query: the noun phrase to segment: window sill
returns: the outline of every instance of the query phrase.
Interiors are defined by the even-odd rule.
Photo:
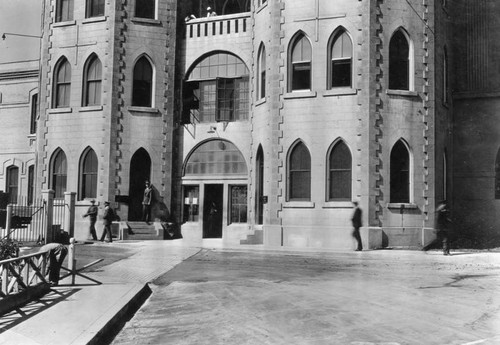
[[[48,113],[51,114],[67,113],[71,113],[72,112],[72,108],[71,107],[68,107],[64,108],[56,108],[48,109]]]
[[[353,205],[351,201],[327,201],[323,206],[323,208],[343,208],[341,209],[349,208],[349,209],[353,208]]]
[[[317,96],[317,92],[313,91],[293,91],[285,94],[284,97],[286,99],[292,99],[309,98],[313,98]]]
[[[386,92],[386,94],[391,95],[403,96],[412,97],[417,97],[418,95],[419,94],[415,91],[401,90],[395,90],[387,89]]]
[[[129,112],[138,113],[151,114],[155,115],[159,113],[159,111],[157,108],[145,107],[134,106],[130,106],[127,108]]]
[[[142,18],[138,17],[135,17],[131,18],[131,21],[137,24],[148,25],[161,25],[161,21],[156,19]]]
[[[283,204],[284,209],[285,208],[315,208],[315,203],[310,201],[289,201]]]
[[[258,13],[262,11],[266,6],[267,8],[267,2],[264,2],[266,3],[260,5],[257,9],[256,13]]]
[[[410,203],[388,203],[387,206],[387,208],[392,209],[402,209],[400,208],[409,209],[416,209],[418,208],[416,204]]]
[[[103,109],[103,107],[101,106],[85,106],[81,108],[80,107],[79,112],[86,112],[99,111]]]
[[[54,28],[60,27],[64,27],[69,26],[76,25],[76,21],[74,20],[70,20],[72,21],[67,21],[57,22],[53,23],[52,26]]]
[[[103,22],[107,20],[107,16],[97,16],[95,17],[90,17],[83,20],[82,23],[85,24],[100,22]]]
[[[256,101],[255,106],[259,106],[260,105],[266,103],[266,98],[264,98],[266,97],[262,98]]]
[[[323,95],[325,97],[336,96],[351,95],[355,95],[357,94],[357,90],[352,88],[346,88],[343,87],[339,88],[333,88],[325,91]]]

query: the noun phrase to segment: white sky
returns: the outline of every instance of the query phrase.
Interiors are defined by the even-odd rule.
[[[33,35],[41,35],[41,22],[42,2],[45,0],[0,0],[0,37],[4,32],[11,33]],[[40,39],[34,38],[11,36],[7,35],[5,40],[0,39],[0,63],[34,60],[38,59],[40,55]]]

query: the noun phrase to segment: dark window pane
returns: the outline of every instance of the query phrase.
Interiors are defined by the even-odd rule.
[[[17,203],[18,192],[19,176],[19,168],[15,167],[9,167],[7,171],[7,191],[9,194],[9,202],[15,204]]]
[[[310,63],[294,63],[292,69],[293,67],[292,76],[292,90],[310,90],[311,86],[311,76]]]
[[[298,143],[293,149],[290,155],[289,162],[289,193],[289,200],[310,200],[311,178],[311,161],[309,152],[303,143]]]
[[[134,67],[133,78],[133,94],[132,105],[134,106],[151,107],[152,103],[152,78],[153,72],[152,67],[150,63],[146,57],[141,57],[137,62]]]
[[[62,198],[66,189],[66,184],[67,168],[66,157],[63,151],[59,151],[54,159],[52,169],[52,188],[55,192],[55,198]]]
[[[87,0],[87,18],[90,17],[104,16],[104,0]]]
[[[231,186],[231,223],[247,223],[247,186]]]
[[[331,151],[329,161],[330,170],[329,193],[329,200],[351,200],[352,170],[352,160],[350,152],[347,146],[343,142],[339,142]]]
[[[409,47],[408,42],[404,34],[400,31],[397,31],[391,39],[389,50],[389,88],[397,90],[409,90]]]
[[[351,74],[352,76],[351,67],[351,59],[347,60],[336,60],[332,61],[332,87],[347,87],[351,86]]]
[[[405,145],[400,140],[394,147],[391,152],[390,171],[390,201],[396,203],[409,203],[409,153]]]
[[[155,19],[155,0],[136,0],[135,15],[136,17],[141,18]]]

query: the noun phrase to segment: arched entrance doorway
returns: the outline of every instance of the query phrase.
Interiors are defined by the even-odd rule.
[[[128,220],[133,221],[141,220],[142,216],[142,199],[146,180],[150,180],[151,168],[151,159],[145,148],[139,148],[134,154],[131,159],[130,168],[129,197],[129,201]]]

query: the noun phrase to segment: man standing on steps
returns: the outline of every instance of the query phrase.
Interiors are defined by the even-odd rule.
[[[356,239],[357,243],[357,247],[356,251],[362,251],[362,242],[360,234],[360,230],[359,230],[362,225],[362,211],[360,207],[358,206],[358,202],[354,200],[353,204],[354,206],[354,210],[352,218],[352,222],[354,230],[352,236]]]
[[[145,188],[143,197],[143,201],[142,203],[143,207],[142,220],[149,224],[150,220],[151,208],[153,194],[153,190],[151,185],[149,181],[145,181]]]
[[[115,218],[115,214],[108,201],[104,201],[104,212],[103,216],[104,222],[104,227],[102,235],[100,241],[103,242],[106,236],[107,233],[109,237],[109,243],[112,243],[112,236],[111,225],[113,221]]]

